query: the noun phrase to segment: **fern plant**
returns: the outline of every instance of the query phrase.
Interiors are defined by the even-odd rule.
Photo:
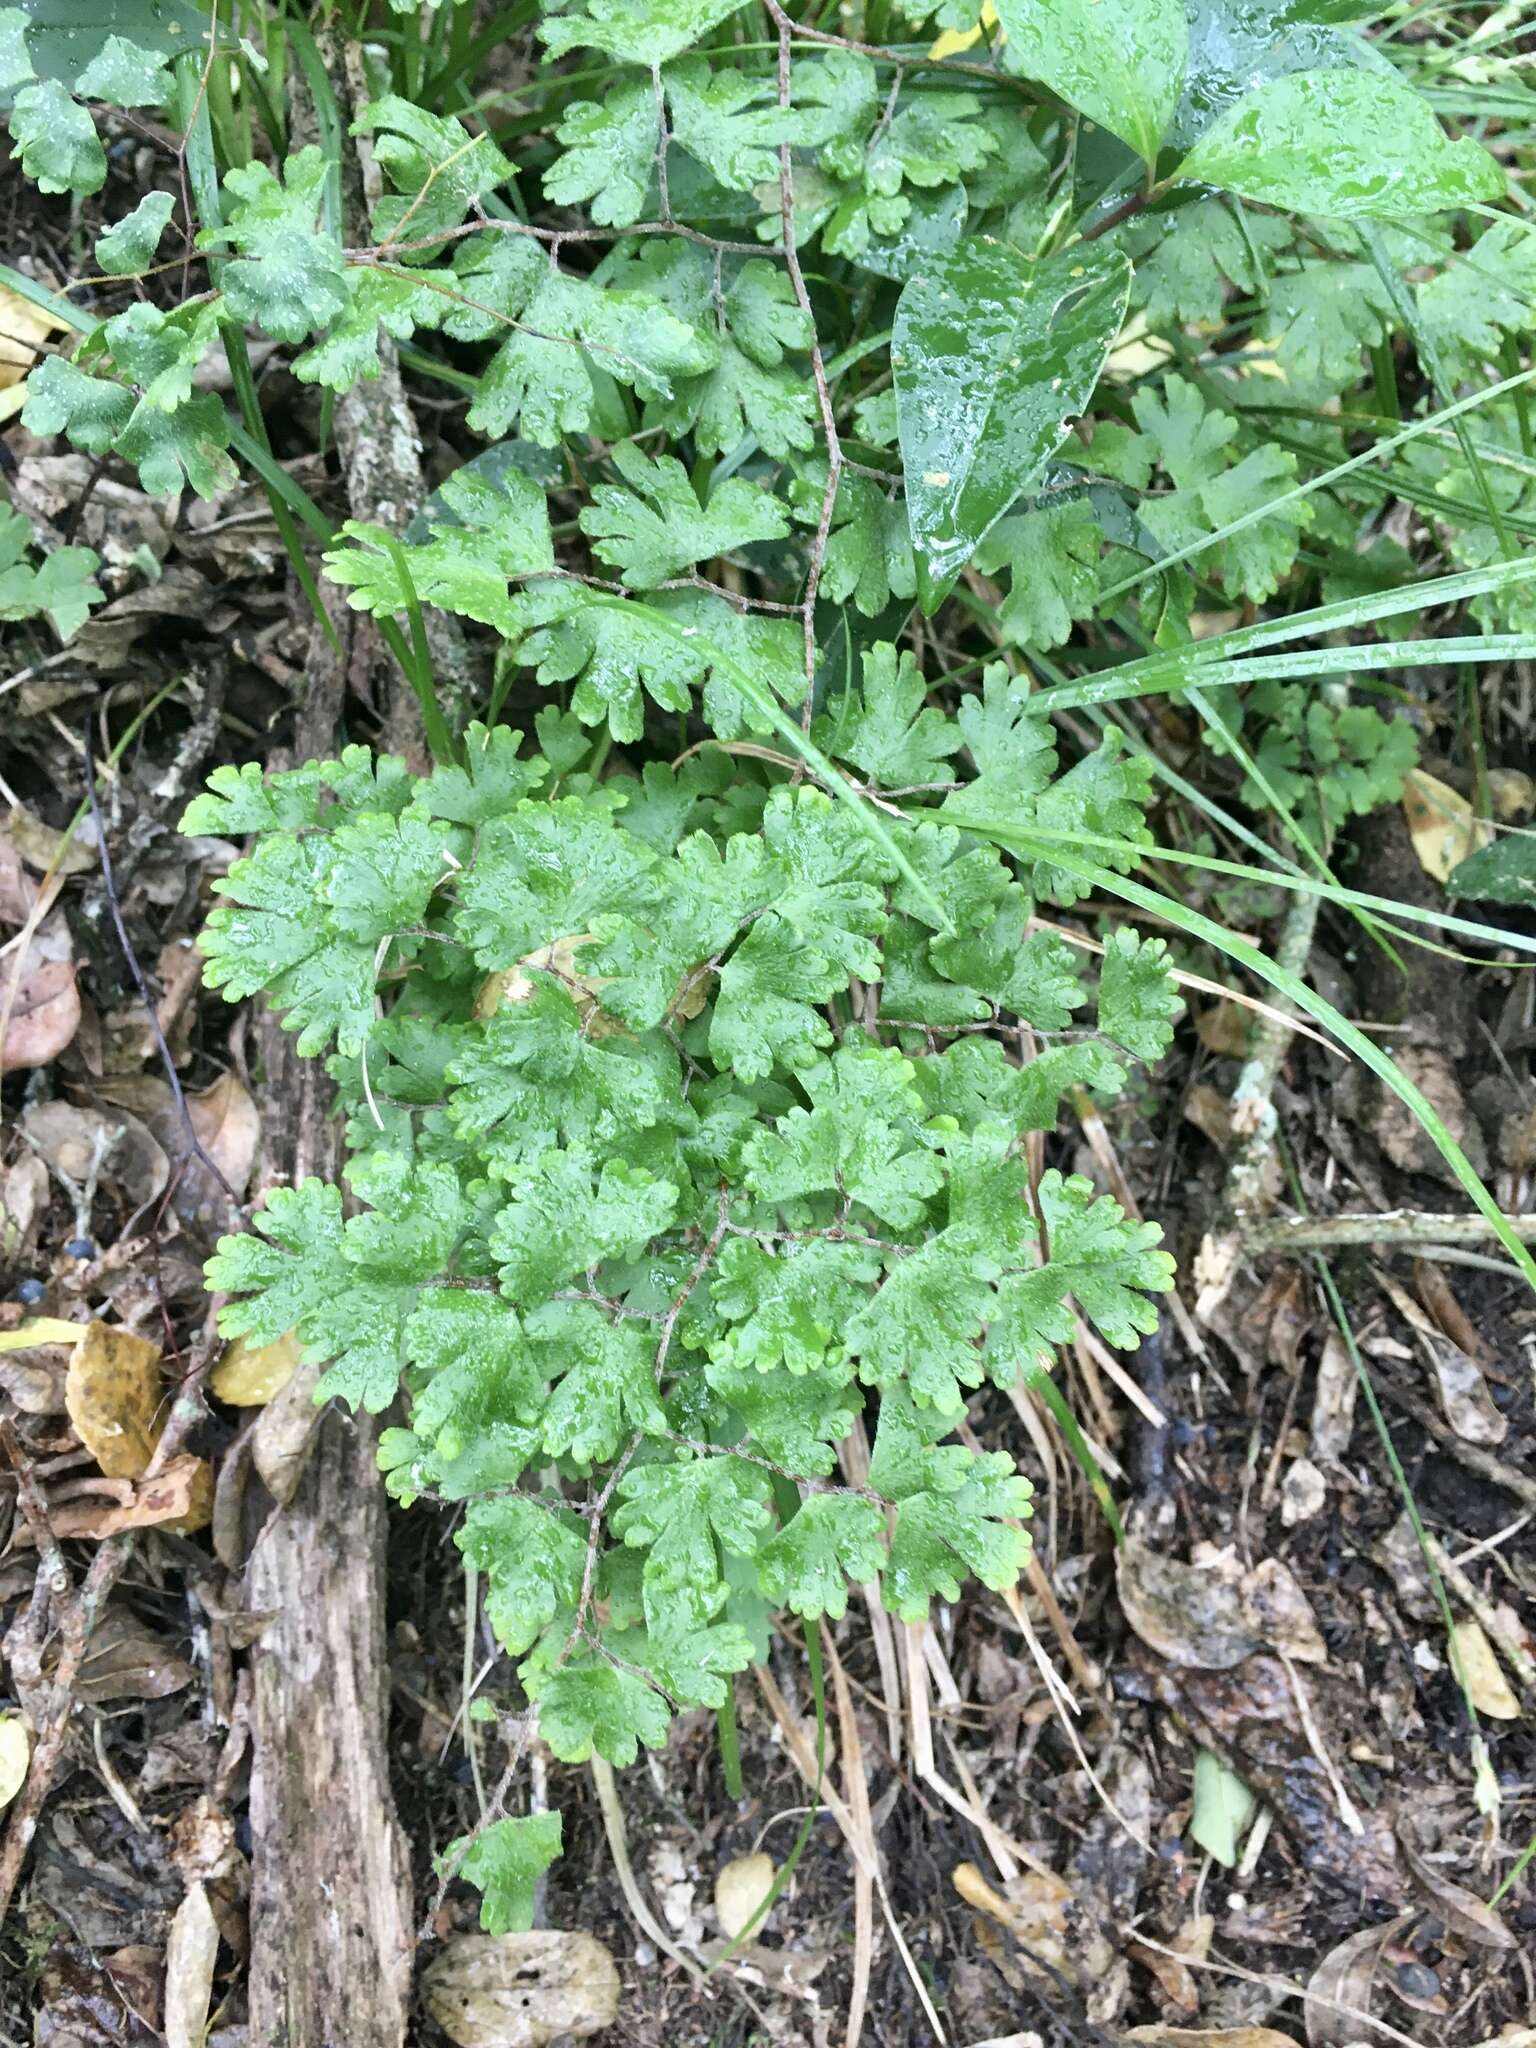
[[[45,192],[111,192],[98,121],[147,107],[179,122],[188,176],[105,222],[94,245],[104,316],[65,309],[83,339],[33,372],[25,424],[136,468],[145,489],[217,493],[254,465],[311,591],[299,528],[324,537],[324,572],[380,623],[420,696],[433,766],[350,748],[286,773],[220,769],[184,829],[251,841],[203,938],[209,981],[233,1001],[262,993],[334,1076],[348,1123],[348,1185],[281,1188],[209,1264],[230,1334],[299,1338],[328,1398],[408,1413],[380,1448],[396,1496],[465,1504],[457,1536],[555,1755],[627,1763],[685,1706],[721,1707],[778,1612],[840,1618],[856,1585],[912,1621],[973,1578],[1003,1589],[1027,1561],[1029,1490],[1010,1456],[956,1440],[974,1390],[1039,1378],[1080,1312],[1111,1345],[1134,1346],[1172,1272],[1157,1235],[1079,1179],[1027,1164],[1071,1089],[1109,1101],[1168,1045],[1178,1004],[1164,940],[1111,928],[1092,972],[1056,913],[1113,894],[1226,951],[1326,1022],[1417,1109],[1477,1201],[1493,1204],[1412,1084],[1293,975],[1141,879],[1155,760],[1119,708],[1150,693],[1237,703],[1212,736],[1253,771],[1238,796],[1262,810],[1277,776],[1315,833],[1394,791],[1413,757],[1409,729],[1313,692],[1317,678],[1533,654],[1524,292],[1468,296],[1464,273],[1532,263],[1526,223],[1487,215],[1506,178],[1486,147],[1451,136],[1347,0],[995,0],[865,0],[835,36],[770,0],[595,0],[546,12],[522,119],[470,103],[478,52],[465,7],[356,14],[371,94],[349,122],[383,182],[363,241],[344,233],[338,173],[346,123],[304,24],[246,9],[239,43],[186,8],[98,45],[48,38],[45,1],[0,13],[0,70],[21,165]],[[326,402],[399,360],[463,402],[455,431],[488,444],[446,475],[408,532],[326,519],[273,458],[250,370],[249,330]],[[560,1831],[541,1815],[480,1834],[466,1863],[498,1927],[523,1919]],[[432,608],[493,639],[497,680],[483,721],[453,732],[423,654]],[[1386,494],[1418,504],[1453,572],[1413,589],[1373,522]],[[1299,650],[1421,608],[1473,604],[1480,632]],[[194,375],[217,347],[228,353],[240,417]],[[324,147],[288,131],[293,94],[309,99]]]

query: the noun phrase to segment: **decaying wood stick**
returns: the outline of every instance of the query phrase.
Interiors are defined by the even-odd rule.
[[[1461,1246],[1482,1243],[1494,1235],[1492,1223],[1479,1213],[1433,1213],[1405,1209],[1371,1214],[1346,1214],[1327,1218],[1277,1217],[1251,1223],[1243,1237],[1248,1251],[1306,1251],[1333,1247],[1376,1244],[1427,1247],[1438,1245]],[[1511,1230],[1524,1242],[1536,1242],[1536,1214],[1515,1214],[1504,1218]]]

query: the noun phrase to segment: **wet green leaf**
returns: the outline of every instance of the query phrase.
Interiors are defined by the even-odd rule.
[[[1090,398],[1125,313],[1132,270],[1120,251],[1081,247],[1034,263],[1006,245],[973,240],[927,265],[904,286],[893,323],[892,356],[909,519],[923,610],[933,613],[984,536],[1020,494],[1029,489]]]
[[[1178,181],[1219,186],[1285,209],[1344,218],[1404,219],[1501,196],[1505,176],[1485,150],[1467,137],[1451,142],[1425,100],[1397,78],[1380,73],[1333,70],[1297,73],[1271,81],[1235,105],[1209,129],[1177,168]]]
[[[1184,79],[1188,37],[1183,0],[1020,0],[997,0],[996,13],[1007,34],[1008,63],[1043,83],[1075,109],[1126,141],[1144,159],[1152,162],[1175,109]]]

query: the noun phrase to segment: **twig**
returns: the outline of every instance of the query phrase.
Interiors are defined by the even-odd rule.
[[[1289,1022],[1268,1014],[1255,1021],[1249,1056],[1240,1072],[1232,1097],[1232,1129],[1237,1145],[1227,1176],[1224,1221],[1219,1229],[1206,1233],[1196,1260],[1195,1275],[1200,1287],[1195,1306],[1196,1320],[1209,1323],[1226,1298],[1253,1235],[1252,1219],[1261,1204],[1266,1173],[1272,1159],[1278,1120],[1271,1096],[1293,1033]],[[1294,976],[1302,973],[1312,950],[1321,898],[1307,892],[1294,898],[1287,912],[1276,949],[1276,964]]]
[[[1536,1507],[1536,1479],[1523,1470],[1464,1440],[1426,1403],[1386,1379],[1377,1382],[1379,1393],[1404,1412],[1439,1443],[1459,1463],[1507,1491],[1527,1506]]]
[[[89,727],[81,738],[91,819],[96,827],[99,861],[107,903],[119,946],[143,1006],[170,1089],[189,1152],[211,1173],[237,1213],[242,1203],[215,1160],[208,1154],[197,1134],[176,1066],[168,1046],[148,983],[127,932],[116,886],[105,821],[97,792],[96,773]]]
[[[1329,1218],[1277,1217],[1251,1224],[1243,1234],[1248,1251],[1300,1252],[1339,1246],[1372,1245],[1426,1247],[1477,1243],[1494,1235],[1492,1223],[1480,1214],[1436,1213],[1404,1209],[1370,1214],[1345,1214]],[[1505,1225],[1524,1242],[1536,1242],[1536,1214],[1506,1215]]]
[[[47,1699],[40,1702],[37,1737],[27,1778],[10,1811],[4,1840],[0,1847],[0,1925],[7,1920],[14,1894],[46,1798],[63,1756],[74,1705],[74,1690],[100,1609],[132,1552],[133,1531],[102,1541],[79,1590],[67,1600],[43,1580],[52,1567],[42,1568],[32,1604],[51,1595],[56,1612],[60,1612],[58,1657]],[[18,1451],[12,1425],[6,1423],[6,1449],[15,1461]],[[6,1637],[6,1649],[15,1664],[14,1636],[23,1623],[18,1620]],[[41,1624],[42,1615],[29,1613],[25,1620],[29,1632]],[[19,1486],[22,1482],[25,1456],[16,1465]],[[63,1574],[67,1592],[68,1573]]]

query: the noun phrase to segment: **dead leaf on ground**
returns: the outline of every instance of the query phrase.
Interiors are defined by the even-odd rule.
[[[1282,1478],[1281,1493],[1281,1518],[1284,1526],[1290,1528],[1316,1517],[1325,1508],[1327,1497],[1327,1483],[1320,1469],[1309,1457],[1298,1457],[1288,1465]]]
[[[422,1990],[429,2013],[458,2048],[541,2048],[560,2034],[583,2039],[613,2024],[618,2012],[621,1980],[609,1950],[585,1933],[546,1931],[493,1937],[463,1934],[454,1938],[423,1974]]]
[[[1308,1980],[1304,2008],[1308,2048],[1352,2048],[1384,2039],[1370,2019],[1372,1993],[1383,1948],[1409,1925],[1416,1915],[1404,1914],[1379,1926],[1365,1929],[1334,1947]]]
[[[1132,1538],[1116,1555],[1117,1585],[1125,1616],[1139,1638],[1171,1664],[1202,1670],[1231,1670],[1267,1643],[1301,1662],[1326,1663],[1326,1649],[1303,1590],[1286,1565],[1269,1558],[1245,1574],[1233,1551],[1199,1546],[1190,1562],[1174,1559]]]
[[[1151,1947],[1139,1941],[1133,1940],[1127,1943],[1126,1953],[1152,1975],[1168,2001],[1184,2014],[1195,2014],[1199,2008],[1199,1992],[1194,1976],[1185,1962],[1162,1947]]]
[[[146,1471],[161,1431],[161,1409],[164,1391],[157,1344],[94,1320],[85,1326],[68,1363],[65,1392],[68,1416],[81,1441],[106,1476],[137,1479]]]
[[[121,1605],[109,1604],[93,1629],[75,1691],[78,1699],[94,1705],[127,1699],[149,1700],[164,1698],[185,1688],[195,1677],[194,1669],[162,1638],[154,1634]]]
[[[0,1716],[0,1810],[12,1801],[25,1783],[30,1761],[31,1745],[29,1724],[22,1716],[13,1713]]]
[[[1445,883],[1453,869],[1472,853],[1491,843],[1494,835],[1491,823],[1474,817],[1470,802],[1447,784],[1417,768],[1404,778],[1402,805],[1412,845],[1421,866],[1436,882]]]
[[[775,1863],[766,1853],[759,1852],[728,1861],[720,1870],[715,1881],[714,1901],[717,1918],[727,1938],[733,1940],[747,1928],[770,1895],[776,1875]]]
[[[1219,1057],[1245,1058],[1251,1040],[1254,1012],[1224,996],[1214,1005],[1199,1013],[1195,1020],[1196,1033],[1204,1049]]]
[[[1310,1425],[1312,1457],[1320,1463],[1340,1460],[1348,1453],[1360,1380],[1347,1345],[1338,1330],[1329,1329],[1319,1361]]]
[[[1301,1374],[1301,1346],[1312,1328],[1314,1317],[1309,1290],[1298,1267],[1283,1267],[1267,1282],[1242,1319],[1241,1328],[1246,1343],[1256,1353],[1268,1356],[1293,1378]]]
[[[260,1119],[250,1093],[234,1073],[229,1071],[204,1091],[187,1097],[188,1113],[200,1145],[219,1170],[237,1197],[243,1196],[249,1184],[260,1139]],[[216,1190],[221,1208],[228,1200],[222,1190]],[[188,1171],[202,1165],[194,1159]]]
[[[263,1407],[284,1388],[300,1362],[300,1346],[291,1332],[266,1346],[252,1346],[241,1336],[231,1342],[209,1376],[209,1391],[218,1399],[234,1407]]]
[[[7,833],[0,831],[0,923],[18,927],[25,923],[36,901],[37,888],[25,871],[18,851]]]
[[[42,1345],[0,1354],[0,1388],[24,1414],[55,1415],[63,1412],[67,1354],[60,1345]]]
[[[1206,2029],[1154,2025],[1133,2028],[1122,2038],[1129,2043],[1146,2044],[1146,2048],[1297,2048],[1293,2038],[1268,2027],[1258,2026]]]
[[[1067,1909],[1074,1893],[1071,1884],[1047,1872],[1025,1871],[998,1892],[974,1864],[967,1862],[956,1866],[951,1880],[957,1894],[968,1904],[1004,1928],[1027,1953],[1019,1959],[1030,1974],[1042,1974],[1035,1957],[1056,1969],[1071,1982],[1076,1982],[1079,1974],[1068,1948]]]
[[[49,1185],[46,1166],[33,1153],[25,1152],[13,1162],[0,1178],[0,1256],[9,1264],[20,1265],[36,1237],[48,1205]]]
[[[1452,1633],[1453,1642],[1472,1702],[1477,1711],[1493,1719],[1512,1720],[1520,1718],[1521,1708],[1487,1637],[1478,1621],[1469,1617],[1455,1622]]]
[[[21,409],[27,397],[26,377],[46,343],[55,332],[69,332],[68,322],[9,289],[0,286],[0,421],[11,420]]]
[[[0,1066],[19,1069],[45,1065],[67,1049],[79,1028],[82,1014],[70,933],[62,918],[55,913],[45,917],[25,945],[0,965],[0,1014],[5,1016],[3,1041],[0,1045]]]
[[[1418,1338],[1432,1367],[1437,1394],[1447,1422],[1463,1441],[1486,1446],[1501,1444],[1509,1430],[1508,1418],[1496,1407],[1483,1372],[1479,1365],[1446,1337],[1421,1331]]]
[[[167,1186],[170,1170],[165,1153],[140,1120],[125,1111],[104,1112],[60,1100],[29,1105],[20,1120],[28,1141],[52,1170],[73,1186],[82,1187],[108,1167],[126,1199],[137,1208],[157,1198]]]
[[[96,457],[71,453],[56,455],[29,455],[20,460],[10,486],[13,500],[35,523],[70,524],[72,542],[95,549],[107,570],[132,571],[142,578],[146,552],[160,562],[169,552],[177,527],[178,496],[155,497],[105,473]]]
[[[106,1477],[136,1481],[133,1497],[115,1504],[65,1504],[54,1513],[55,1533],[98,1540],[131,1529],[162,1525],[185,1535],[206,1526],[212,1514],[212,1472],[205,1461],[185,1452],[171,1459],[153,1479],[144,1478],[162,1434],[169,1406],[156,1344],[94,1320],[85,1326],[68,1363],[64,1403],[72,1426]]]
[[[212,1996],[213,1976],[219,1941],[218,1928],[203,1885],[192,1884],[172,1920],[167,1941],[165,1971],[164,2033],[166,2048],[203,2048]]]
[[[1465,1353],[1483,1366],[1495,1362],[1491,1350],[1464,1310],[1443,1268],[1428,1260],[1416,1259],[1414,1266],[1415,1285],[1419,1300],[1444,1334]]]
[[[28,958],[12,997],[10,1014],[0,1046],[0,1062],[7,1070],[45,1066],[70,1046],[80,1026],[81,1007],[72,960],[36,961]]]
[[[1449,1929],[1476,1946],[1507,1951],[1515,1946],[1515,1939],[1504,1921],[1475,1894],[1450,1879],[1424,1856],[1420,1855],[1399,1833],[1399,1846],[1407,1865],[1433,1904],[1437,1916]]]
[[[15,806],[8,815],[5,831],[23,862],[36,871],[64,877],[95,869],[99,864],[99,842],[94,819],[86,817],[68,834],[47,825],[23,806]]]
[[[48,1954],[38,1982],[34,2048],[155,2048],[160,2040],[162,1958],[160,1949],[141,1943],[97,1955],[59,1943]]]
[[[313,1394],[325,1367],[319,1364],[301,1364],[259,1415],[251,1436],[252,1463],[278,1504],[286,1506],[292,1498],[304,1470],[313,1434],[320,1421]]]
[[[170,1460],[154,1478],[138,1481],[122,1501],[67,1502],[50,1513],[55,1534],[61,1538],[98,1541],[133,1530],[157,1526],[172,1533],[191,1534],[207,1526],[211,1517],[213,1485],[209,1464],[191,1453],[183,1453]]]
[[[730,1960],[731,1970],[747,1982],[761,1984],[763,1988],[782,1996],[799,1999],[814,2006],[819,2003],[813,1987],[831,1961],[831,1953],[825,1949],[793,1948],[771,1949],[753,1942],[733,1951]],[[718,1939],[702,1943],[698,1952],[707,1965],[724,1961],[729,1942]]]
[[[1436,1046],[1407,1044],[1394,1052],[1395,1065],[1421,1090],[1479,1174],[1487,1173],[1487,1147],[1480,1127],[1472,1118],[1452,1058]],[[1376,1084],[1362,1096],[1371,1103],[1370,1130],[1387,1158],[1403,1172],[1426,1174],[1454,1184],[1455,1175],[1414,1111],[1384,1084]]]

